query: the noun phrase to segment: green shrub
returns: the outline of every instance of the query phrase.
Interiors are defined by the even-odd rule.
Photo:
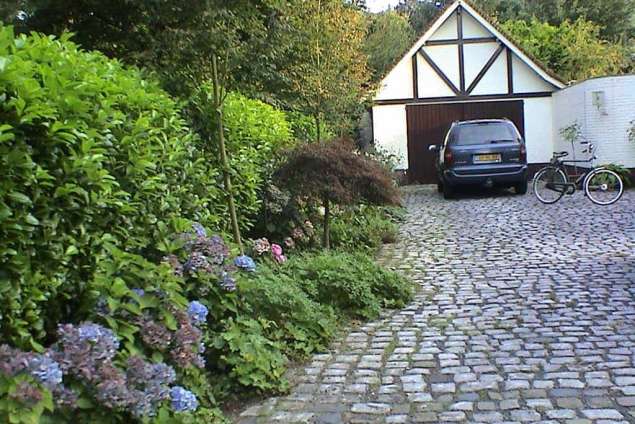
[[[398,230],[396,219],[390,213],[399,209],[395,208],[360,205],[360,206],[344,209],[341,213],[334,216],[331,228],[331,239],[332,247],[338,249],[349,252],[359,250],[374,253],[383,243],[393,243],[397,240]]]
[[[253,216],[259,211],[260,203],[260,190],[271,173],[275,159],[282,149],[292,145],[292,133],[284,112],[260,101],[247,98],[237,93],[229,93],[223,108],[227,145],[229,155],[236,202],[240,206],[239,211],[241,227],[245,229],[251,228]]]
[[[66,36],[59,39],[37,35],[14,37],[11,27],[0,27],[0,189],[0,312],[3,317],[0,327],[2,337],[21,346],[36,345],[45,335],[46,316],[67,317],[66,299],[80,297],[95,268],[95,258],[106,242],[128,251],[144,251],[157,242],[179,216],[194,218],[211,227],[218,227],[222,223],[213,206],[220,203],[221,193],[216,183],[217,173],[199,152],[197,139],[189,131],[179,113],[178,105],[153,82],[143,80],[139,71],[128,69],[98,53],[80,51]]]
[[[269,339],[266,334],[270,326],[275,325],[270,321],[261,318],[255,319],[244,317],[239,317],[235,319],[231,318],[225,321],[226,330],[215,337],[213,344],[216,349],[226,352],[219,359],[221,363],[216,365],[226,365],[230,370],[230,376],[243,386],[255,388],[263,391],[267,390],[282,391],[287,388],[288,383],[283,377],[287,359],[282,353],[282,347],[280,343]]]
[[[625,167],[621,165],[610,163],[612,164],[605,164],[600,166],[613,171],[619,175],[622,179],[624,183],[624,189],[633,187],[633,183],[631,180],[631,172]]]
[[[276,323],[271,330],[271,336],[281,342],[286,354],[293,357],[302,357],[319,350],[326,348],[328,342],[333,335],[336,327],[336,316],[331,308],[312,301],[292,278],[279,272],[278,267],[263,263],[258,265],[258,272],[248,276],[241,284],[241,294],[246,305],[246,314],[250,316],[258,316]]]
[[[317,127],[314,118],[297,111],[288,111],[286,115],[292,131],[294,139],[301,142],[315,142],[317,139]],[[331,128],[325,123],[321,123],[321,139],[332,139],[335,135]]]
[[[281,270],[286,274],[292,277],[313,300],[323,304],[331,305],[341,312],[352,317],[358,317],[370,319],[377,317],[382,306],[393,307],[403,307],[413,296],[413,286],[399,274],[383,269],[368,256],[361,253],[353,254],[330,252],[300,255],[291,259]]]

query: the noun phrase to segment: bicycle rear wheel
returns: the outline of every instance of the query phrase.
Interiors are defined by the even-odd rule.
[[[566,185],[568,181],[566,176],[560,168],[550,166],[542,169],[534,176],[533,185],[534,193],[540,202],[547,204],[552,204],[558,201],[564,195],[568,188]]]
[[[599,169],[592,172],[585,180],[584,189],[586,194],[593,203],[600,205],[609,205],[615,203],[623,194],[624,185],[620,176],[615,172],[608,169]]]

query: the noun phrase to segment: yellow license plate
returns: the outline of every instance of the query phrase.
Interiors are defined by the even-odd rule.
[[[499,154],[484,154],[482,155],[475,155],[474,157],[474,161],[475,163],[494,162],[501,162],[501,155]]]

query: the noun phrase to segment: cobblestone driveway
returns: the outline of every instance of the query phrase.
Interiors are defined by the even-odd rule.
[[[415,301],[404,310],[389,313],[348,333],[329,353],[315,355],[300,373],[299,383],[287,397],[273,399],[244,411],[239,423],[417,423],[466,422],[499,423],[508,422],[577,423],[635,423],[635,192],[628,192],[615,206],[596,207],[578,193],[553,205],[542,205],[531,195],[521,196],[505,195],[444,201],[429,186],[408,189],[405,201],[409,211],[399,244],[383,249],[379,260],[410,275],[421,287]]]

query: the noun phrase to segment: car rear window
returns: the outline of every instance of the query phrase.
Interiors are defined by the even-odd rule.
[[[510,124],[502,122],[490,122],[488,123],[480,123],[460,124],[454,128],[450,140],[450,144],[461,145],[468,145],[485,144],[508,141],[517,141],[517,135],[515,130]]]

